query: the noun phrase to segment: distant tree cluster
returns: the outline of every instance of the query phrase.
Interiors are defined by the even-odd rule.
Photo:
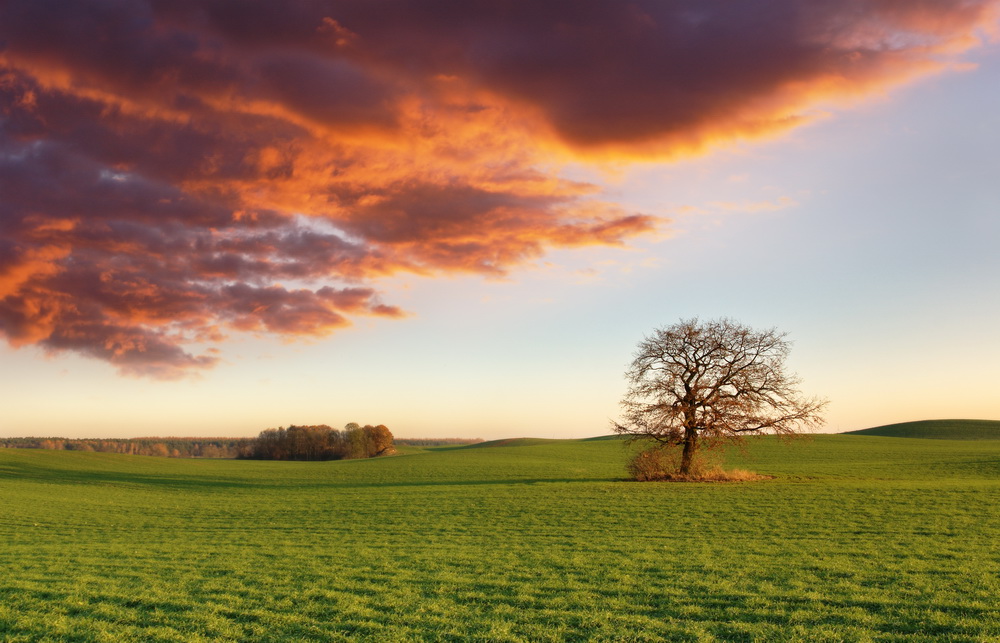
[[[395,440],[395,444],[400,445],[423,447],[446,446],[461,446],[482,443],[484,440],[480,438],[402,438]]]
[[[253,459],[280,460],[332,460],[376,457],[394,452],[394,438],[385,425],[369,425],[361,426],[356,423],[348,423],[343,430],[334,429],[327,425],[293,426],[264,430],[251,443],[242,457]]]
[[[176,438],[168,437],[97,439],[72,439],[53,437],[0,438],[0,448],[19,448],[113,453],[167,457],[196,458],[232,458],[294,460],[331,460],[373,457],[394,452],[394,438],[387,427],[350,423],[341,431],[325,425],[301,426],[265,430],[256,438]],[[437,444],[458,444],[457,440],[438,440]]]
[[[113,453],[167,457],[208,458],[235,458],[245,453],[252,442],[252,438],[186,438],[160,437],[117,439],[71,439],[55,437],[42,438],[32,437],[23,438],[0,438],[0,448],[24,448]]]

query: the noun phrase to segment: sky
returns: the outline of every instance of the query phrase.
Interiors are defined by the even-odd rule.
[[[608,434],[625,388],[624,372],[642,336],[681,319],[730,317],[757,328],[779,328],[794,343],[789,362],[805,394],[829,398],[824,431],[845,431],[901,421],[941,418],[999,419],[1000,302],[1000,0],[879,0],[463,1],[6,0],[0,14],[0,436],[245,436],[288,424],[386,423],[397,437],[584,437]]]

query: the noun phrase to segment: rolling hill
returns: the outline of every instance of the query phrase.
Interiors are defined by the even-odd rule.
[[[960,440],[1000,440],[1000,421],[984,420],[950,419],[952,420],[927,420],[892,424],[854,431],[845,432],[845,435],[861,435],[891,437]]]

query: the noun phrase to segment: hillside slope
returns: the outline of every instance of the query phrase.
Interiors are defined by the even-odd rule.
[[[860,435],[913,438],[961,440],[1000,440],[1000,421],[986,420],[973,420],[953,419],[951,420],[929,420],[892,424],[855,431],[845,432],[845,435]]]

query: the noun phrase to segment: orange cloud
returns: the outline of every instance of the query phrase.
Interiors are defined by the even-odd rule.
[[[402,271],[433,275],[458,271],[501,274],[558,246],[619,245],[656,230],[661,220],[608,203],[597,187],[561,177],[560,164],[588,159],[679,158],[739,139],[775,135],[810,119],[822,105],[857,99],[921,74],[960,64],[955,57],[996,25],[999,1],[773,0],[748,5],[719,0],[678,1],[552,0],[548,2],[291,0],[279,3],[224,0],[54,1],[10,0],[0,7],[0,331],[10,343],[73,351],[108,361],[129,374],[173,377],[217,363],[215,352],[193,356],[186,347],[237,331],[316,337],[346,326],[359,314],[398,318],[404,312],[379,300],[378,279]],[[786,207],[780,203],[750,204],[751,209]]]

